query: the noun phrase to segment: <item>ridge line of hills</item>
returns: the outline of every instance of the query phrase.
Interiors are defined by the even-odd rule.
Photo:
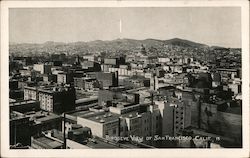
[[[138,49],[139,47],[143,46],[146,48],[161,49],[166,45],[170,46],[174,46],[188,48],[201,48],[224,49],[228,49],[228,48],[217,46],[209,46],[205,44],[200,43],[178,38],[175,38],[167,40],[163,40],[148,38],[149,39],[140,40],[124,38],[123,39],[107,40],[97,40],[86,42],[83,41],[66,43],[62,42],[57,42],[49,41],[42,43],[9,43],[10,47],[10,50],[25,50],[22,48],[28,48],[32,49],[34,48],[43,49],[45,48],[59,50],[69,49],[72,50],[76,50],[89,51],[87,50],[96,51],[109,50],[113,51]]]
[[[129,42],[133,42],[145,44],[156,43],[168,44],[191,47],[208,47],[208,45],[195,42],[188,40],[181,39],[179,38],[175,38],[167,40],[162,40],[149,38],[142,40],[132,39],[126,38],[122,38],[124,39],[105,40],[97,40],[85,42],[86,41],[68,42],[69,43],[63,42],[59,42],[49,41],[42,43],[18,43],[10,42],[10,45],[22,45],[20,44],[27,45],[58,45],[75,44],[90,44],[107,43],[117,43],[119,44]]]

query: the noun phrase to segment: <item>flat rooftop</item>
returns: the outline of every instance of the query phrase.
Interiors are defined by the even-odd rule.
[[[8,114],[10,114],[9,117],[10,117],[10,121],[12,121],[22,119],[28,118],[28,116],[26,116],[23,114],[19,112],[15,111],[12,111]]]
[[[119,120],[118,119],[120,115],[115,113],[100,111],[102,112],[88,111],[81,111],[71,114],[74,116],[78,115],[76,116],[87,119],[92,121],[101,123],[110,122],[115,120]]]
[[[114,113],[108,112],[104,113],[106,114],[99,114],[95,116],[88,117],[87,119],[97,122],[102,123],[104,123],[113,121],[118,120],[118,117],[119,119],[120,115]]]
[[[42,92],[51,93],[57,92],[66,91],[69,89],[71,89],[71,87],[66,85],[65,86],[57,85],[49,85],[51,86],[45,85],[47,86],[33,86],[35,87],[30,86],[26,86],[23,88],[33,90],[35,91],[38,90]]]
[[[78,99],[75,101],[76,104],[83,103],[90,101],[98,100],[98,97],[96,96],[89,96],[88,98],[84,98]]]
[[[24,116],[27,116],[34,120],[37,124],[45,122],[56,119],[60,119],[62,117],[60,116],[55,114],[50,112],[51,113],[43,111],[39,111],[35,112],[36,111],[32,111],[24,114],[26,115]]]
[[[96,143],[94,143],[90,141],[87,142],[86,146],[87,146],[94,149],[104,149],[108,148],[109,149],[115,148],[119,148],[119,147],[113,144],[109,143],[96,139],[95,138]]]
[[[38,137],[40,138],[35,138],[34,140],[39,142],[46,146],[47,148],[52,149],[61,147],[63,144],[64,143],[59,142],[49,138],[45,137]]]
[[[77,117],[83,117],[87,115],[88,114],[94,114],[94,112],[90,112],[89,110],[84,110],[82,111],[77,111],[69,114],[67,115],[71,115]]]
[[[29,104],[38,102],[39,101],[31,100],[23,100],[25,101],[17,102],[10,102],[9,106],[14,106],[26,104]]]
[[[131,103],[127,102],[117,102],[116,108],[117,106],[117,108],[121,108],[125,107],[129,105],[131,105]]]
[[[138,115],[141,115],[136,111],[131,111],[133,112],[129,112],[121,115],[122,117],[127,118],[131,118],[138,117]]]

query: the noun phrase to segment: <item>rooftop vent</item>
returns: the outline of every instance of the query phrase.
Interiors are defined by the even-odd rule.
[[[98,116],[94,118],[97,120],[100,118]]]
[[[102,123],[106,122],[102,119],[99,121]]]

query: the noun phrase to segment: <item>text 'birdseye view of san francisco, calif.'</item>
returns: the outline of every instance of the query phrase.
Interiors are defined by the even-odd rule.
[[[241,7],[112,7],[98,7],[82,8],[9,8],[9,149],[80,149],[163,148],[242,148],[242,86]]]

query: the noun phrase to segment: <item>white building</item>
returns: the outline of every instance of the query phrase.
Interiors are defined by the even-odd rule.
[[[34,69],[36,71],[38,71],[42,74],[46,74],[51,73],[51,69],[52,65],[46,64],[34,64],[33,70]]]

